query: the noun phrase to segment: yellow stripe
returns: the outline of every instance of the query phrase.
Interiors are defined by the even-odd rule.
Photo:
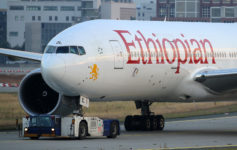
[[[23,137],[56,137],[56,135],[54,134],[44,134],[40,135],[38,134],[32,134],[27,133],[23,135],[25,136]]]
[[[26,133],[25,132],[24,137],[38,137],[38,134],[30,134]]]
[[[194,147],[179,147],[167,148],[163,148],[149,149],[136,149],[139,150],[172,150],[187,149],[199,149],[214,148],[237,148],[237,145],[219,145],[217,146],[202,146],[198,147],[200,146]]]
[[[43,134],[39,136],[46,137],[55,137],[57,135],[53,134]]]

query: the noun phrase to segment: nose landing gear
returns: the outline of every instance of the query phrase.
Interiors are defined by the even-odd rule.
[[[165,125],[165,120],[163,116],[161,115],[154,115],[154,113],[150,111],[150,108],[149,108],[152,103],[153,102],[147,101],[135,101],[136,107],[138,109],[142,108],[141,109],[141,114],[143,115],[127,116],[125,119],[124,126],[125,124],[125,129],[128,131],[144,130],[146,131],[159,130],[163,130]]]

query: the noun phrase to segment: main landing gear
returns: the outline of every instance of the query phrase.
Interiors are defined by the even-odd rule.
[[[141,108],[141,114],[143,115],[127,116],[125,119],[124,126],[125,124],[125,129],[128,131],[145,130],[147,131],[152,130],[163,130],[165,125],[165,120],[163,116],[161,115],[154,115],[154,113],[150,112],[150,108],[149,107],[152,103],[153,102],[145,101],[135,101],[136,107],[137,109]]]

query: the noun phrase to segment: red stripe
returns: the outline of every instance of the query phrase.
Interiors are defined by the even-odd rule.
[[[0,87],[19,87],[19,84],[17,83],[0,83]]]

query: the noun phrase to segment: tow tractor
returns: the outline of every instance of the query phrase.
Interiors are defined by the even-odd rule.
[[[102,136],[106,136],[109,138],[116,138],[120,133],[120,128],[119,121],[117,120],[109,119],[103,120],[97,117],[84,117],[76,115],[74,115],[71,117],[62,117],[58,115],[39,115],[35,116],[29,116],[23,117],[22,122],[22,128],[23,132],[22,132],[24,137],[29,137],[32,139],[37,139],[40,137],[68,137],[82,139],[86,138],[87,136],[96,137]]]

